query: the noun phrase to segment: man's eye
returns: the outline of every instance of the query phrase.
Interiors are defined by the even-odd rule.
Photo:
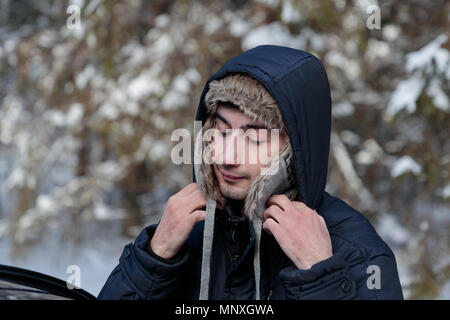
[[[247,132],[247,138],[250,143],[257,145],[259,145],[266,142],[266,136],[260,132],[255,130],[252,130]]]
[[[249,142],[256,145],[259,145],[265,142],[266,141],[261,140],[253,139],[249,137],[248,138]]]

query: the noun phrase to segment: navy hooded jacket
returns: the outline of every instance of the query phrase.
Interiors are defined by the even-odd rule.
[[[277,102],[288,130],[294,156],[298,190],[303,195],[304,203],[324,218],[332,241],[333,254],[330,258],[317,263],[307,270],[299,270],[283,252],[273,237],[264,232],[261,241],[261,299],[403,299],[394,255],[364,216],[344,202],[325,191],[331,131],[331,102],[329,85],[325,70],[319,59],[304,51],[279,46],[265,45],[249,50],[230,60],[208,80],[201,96],[196,118],[204,122],[206,118],[204,99],[210,82],[235,72],[245,73],[260,81]],[[153,225],[144,229],[134,242],[125,247],[118,264],[109,277],[99,295],[98,299],[198,299],[200,283],[201,257],[204,221],[195,225],[186,243],[178,254],[172,259],[163,259],[152,252],[149,244],[157,225]],[[252,260],[253,256],[254,234],[247,217],[238,217],[232,207],[226,206],[223,211],[216,215],[215,234],[211,259],[210,299],[255,299],[255,288]],[[379,287],[373,282],[376,276],[380,280]],[[373,275],[374,270],[380,274]]]

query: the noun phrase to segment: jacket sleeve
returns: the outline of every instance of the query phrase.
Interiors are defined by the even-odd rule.
[[[309,270],[302,270],[298,269],[294,266],[290,266],[280,271],[280,278],[285,289],[286,295],[286,299],[314,299],[318,300],[327,299],[333,300],[344,299],[403,299],[403,295],[398,276],[397,268],[394,256],[389,254],[381,254],[372,256],[367,259],[362,259],[351,264],[347,263],[342,254],[334,254],[333,256],[314,265]],[[374,271],[379,273],[374,275],[370,266],[376,266],[380,268]]]
[[[153,225],[144,229],[133,243],[126,245],[119,259],[119,263],[114,269],[108,278],[97,298],[98,299],[116,300],[121,299],[137,300],[142,299],[166,299],[177,298],[176,294],[180,292],[179,284],[189,257],[189,248],[187,242],[177,255],[171,259],[164,259],[151,252],[150,245],[150,241],[156,229],[157,225]]]

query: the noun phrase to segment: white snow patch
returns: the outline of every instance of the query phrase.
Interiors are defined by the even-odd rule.
[[[355,146],[359,144],[360,139],[358,135],[353,132],[349,130],[345,130],[340,133],[340,134],[342,141],[347,144],[351,146]]]
[[[46,118],[52,124],[56,127],[64,127],[66,126],[71,127],[75,127],[80,124],[84,113],[84,109],[82,104],[75,102],[70,105],[69,110],[65,112],[58,110],[46,110],[44,114],[44,118]]]
[[[358,61],[354,60],[348,58],[338,51],[333,50],[326,53],[325,60],[331,65],[341,69],[346,75],[349,79],[353,81],[357,80],[360,75],[361,71]]]
[[[424,80],[420,78],[414,76],[406,80],[401,81],[397,86],[390,99],[387,106],[386,115],[388,120],[392,118],[396,114],[402,110],[406,109],[408,113],[413,113],[416,109],[416,102],[422,91],[424,84]]]
[[[9,232],[10,227],[10,223],[7,222],[6,219],[2,219],[1,221],[0,219],[0,240],[3,237],[7,236]]]
[[[8,177],[6,181],[6,187],[9,191],[10,190],[17,186],[18,188],[26,183],[24,183],[25,179],[25,174],[21,167],[15,167],[14,169]]]
[[[233,19],[229,24],[229,32],[234,36],[239,38],[245,35],[251,28],[250,24],[240,19]]]
[[[119,87],[116,87],[112,90],[110,98],[112,103],[116,104],[118,106],[125,104],[128,102],[127,96],[125,92],[126,91]]]
[[[201,76],[197,69],[193,68],[189,68],[185,73],[185,75],[191,82],[196,84],[200,82],[201,80]]]
[[[78,125],[80,122],[83,116],[84,112],[83,105],[79,103],[72,103],[65,119],[66,125],[70,127],[74,127]]]
[[[122,210],[109,207],[102,202],[103,201],[98,201],[97,203],[96,201],[93,211],[93,217],[97,220],[104,221],[109,220],[113,220],[125,218],[124,212]]]
[[[23,110],[21,103],[14,97],[10,96],[6,96],[2,105],[0,109],[0,142],[4,144],[10,144],[13,140],[13,135],[19,121],[23,120],[24,117]]]
[[[182,93],[188,93],[191,87],[190,84],[189,79],[184,75],[176,75],[173,81],[173,89]]]
[[[335,8],[339,10],[340,10],[344,9],[346,5],[346,1],[344,0],[333,0]]]
[[[382,157],[384,153],[382,149],[377,142],[373,139],[368,139],[368,140],[364,142],[363,147],[364,149],[357,153],[356,157],[356,161],[360,164],[369,165],[373,163]]]
[[[429,86],[427,89],[427,94],[432,98],[433,104],[435,107],[443,111],[450,111],[450,104],[449,100],[447,96],[440,86],[440,82],[435,78],[433,78],[430,82]]]
[[[155,25],[156,27],[161,29],[167,27],[170,22],[170,19],[168,15],[166,14],[160,14],[162,15],[158,15],[155,19]]]
[[[396,177],[400,176],[408,172],[410,172],[414,174],[419,174],[421,171],[421,166],[409,156],[404,156],[399,159],[395,161],[391,169],[391,176],[395,178]]]
[[[284,1],[283,4],[281,14],[281,19],[283,22],[290,23],[296,23],[301,21],[302,16],[300,11],[293,5],[292,1],[288,0],[289,1]]]
[[[53,198],[47,195],[39,195],[36,202],[37,202],[37,205],[36,206],[38,210],[45,212],[55,212],[58,207]]]
[[[313,31],[309,29],[305,29],[307,30],[302,31],[302,36],[303,34],[307,35],[308,38],[312,49],[316,51],[321,51],[325,50],[325,42],[322,37],[322,36],[317,34]]]
[[[158,38],[153,44],[151,47],[152,54],[154,54],[154,58],[157,59],[164,57],[167,57],[170,53],[171,51],[175,49],[175,46],[172,40],[168,34],[160,34]]]
[[[439,297],[440,300],[450,300],[450,279],[448,280],[447,280],[443,287],[442,286],[441,291]]]
[[[447,41],[448,36],[444,34],[441,34],[434,40],[419,50],[408,54],[406,57],[406,70],[410,72],[416,69],[421,69],[426,71],[430,71],[433,62],[435,60],[438,71],[444,74],[447,74],[447,79],[450,74],[450,54],[448,50],[444,48],[441,48],[441,45]]]
[[[346,14],[343,19],[343,28],[349,33],[355,32],[362,24],[362,22],[360,18],[354,14],[352,13],[348,13],[350,14]]]
[[[98,113],[101,118],[105,118],[109,120],[116,120],[119,114],[119,109],[114,105],[110,103],[106,102],[99,107]]]
[[[92,170],[97,179],[104,180],[115,181],[119,179],[123,176],[124,172],[124,168],[117,162],[112,160],[108,160],[106,161],[101,163],[94,166]]]
[[[382,32],[383,38],[387,40],[388,41],[392,41],[396,40],[399,36],[401,31],[399,27],[395,25],[391,24],[390,24],[383,26]]]
[[[49,111],[45,111],[45,115],[50,122],[55,126],[57,127],[61,127],[65,126],[65,116],[63,112],[62,111],[54,110],[47,110]]]
[[[450,198],[450,183],[448,183],[442,190],[440,193],[440,194],[444,199],[449,198]]]
[[[378,1],[376,0],[356,0],[354,3],[357,8],[364,13],[367,14],[367,9],[369,6],[378,5]]]
[[[167,144],[161,141],[155,141],[157,142],[153,143],[149,156],[151,160],[156,161],[160,160],[164,158],[168,155],[168,148]]]
[[[336,118],[348,116],[353,114],[355,109],[353,105],[353,104],[348,101],[344,101],[335,105],[332,109],[332,113],[333,117],[337,117]]]
[[[224,22],[222,19],[215,15],[211,15],[210,13],[204,20],[204,29],[206,34],[213,34],[222,27]]]
[[[274,22],[254,29],[249,32],[242,40],[242,49],[247,50],[253,48],[259,45],[269,44],[274,45],[284,46],[301,49],[305,47],[305,39],[300,36],[292,36],[290,32],[283,26],[278,22]]]
[[[127,103],[119,106],[120,108],[123,112],[133,116],[137,116],[139,113],[140,107],[139,109],[139,104],[134,101],[130,101]]]
[[[197,70],[192,68],[187,70],[184,74],[182,74],[175,76],[172,82],[171,88],[166,94],[163,98],[161,102],[163,109],[168,110],[172,110],[177,109],[187,104],[189,100],[188,96],[191,89],[191,83],[198,83],[201,79],[201,77]]]
[[[383,59],[389,56],[391,52],[390,47],[388,43],[384,41],[379,41],[375,39],[370,39],[368,43],[368,48],[367,46],[366,54],[370,61],[379,58]]]
[[[256,1],[262,3],[271,8],[274,8],[278,6],[280,2],[280,0],[258,0]]]
[[[137,101],[153,93],[157,94],[161,94],[164,90],[162,84],[148,73],[144,72],[130,82],[127,88],[127,92],[133,100]]]
[[[96,71],[95,67],[89,64],[81,72],[76,75],[75,80],[76,87],[80,90],[82,90],[86,88],[89,82],[94,76],[96,72]]]
[[[161,103],[163,109],[168,110],[175,110],[181,107],[187,103],[187,97],[183,95],[181,95],[176,91],[170,90],[164,97]]]
[[[392,242],[398,245],[406,244],[411,237],[410,233],[407,229],[400,225],[396,217],[392,215],[387,213],[382,213],[378,219],[377,227],[377,231],[381,237],[385,240]]]

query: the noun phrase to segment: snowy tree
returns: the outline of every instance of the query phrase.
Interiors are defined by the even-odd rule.
[[[450,194],[449,89],[450,67],[448,29],[449,2],[443,1],[417,1],[333,0],[184,1],[108,1],[104,0],[52,1],[20,1],[3,0],[0,6],[0,260],[40,269],[59,275],[50,261],[60,260],[65,265],[80,263],[94,270],[85,277],[92,280],[87,289],[97,293],[125,244],[133,239],[145,225],[158,221],[168,197],[192,180],[192,166],[176,166],[170,161],[171,133],[175,128],[185,128],[193,132],[194,115],[205,80],[232,57],[259,44],[278,44],[312,52],[325,63],[332,91],[333,109],[332,140],[327,190],[348,202],[368,217],[395,252],[405,296],[409,298],[450,298],[450,262],[449,258]],[[379,5],[381,16],[380,29],[367,28],[368,6]],[[67,27],[71,4],[80,8],[79,27]],[[69,252],[62,259],[60,252]]]

